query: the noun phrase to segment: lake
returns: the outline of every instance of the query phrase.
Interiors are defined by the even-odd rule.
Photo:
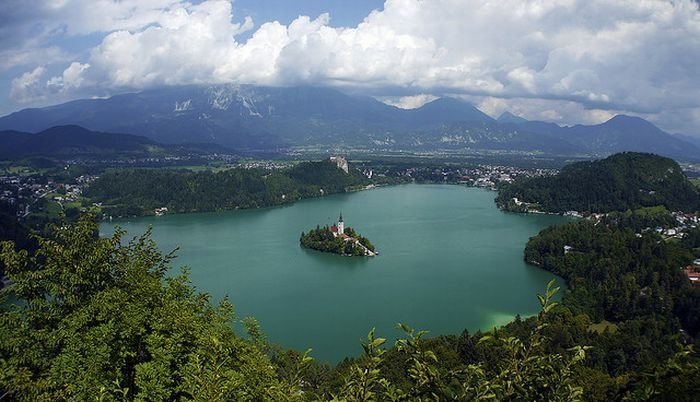
[[[391,339],[401,334],[395,327],[397,322],[404,322],[417,329],[428,329],[432,335],[460,333],[465,328],[473,331],[507,323],[517,314],[524,316],[538,312],[536,293],[541,293],[553,275],[523,262],[523,249],[528,239],[549,225],[566,222],[566,218],[548,215],[528,215],[503,213],[494,205],[495,191],[447,185],[402,185],[302,201],[283,207],[214,213],[188,214],[141,218],[102,224],[102,235],[113,233],[115,223],[126,229],[131,237],[140,234],[152,225],[154,238],[162,250],[167,252],[179,247],[174,267],[189,266],[192,281],[198,290],[211,294],[216,302],[228,294],[238,317],[255,316],[271,342],[300,350],[313,349],[312,355],[319,360],[334,363],[345,357],[361,353],[360,341],[374,326],[379,336]],[[373,242],[380,254],[376,257],[345,257],[303,249],[299,245],[300,233],[320,225],[332,225],[342,211],[345,223]]]

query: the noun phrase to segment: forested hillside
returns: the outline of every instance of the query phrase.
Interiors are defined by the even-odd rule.
[[[661,205],[671,210],[695,211],[700,209],[700,194],[697,188],[690,183],[683,173],[679,165],[673,160],[652,154],[636,153],[620,153],[598,161],[573,163],[564,167],[557,176],[519,179],[500,188],[496,202],[500,207],[511,210],[522,210],[526,208],[523,203],[536,204],[532,207],[542,211],[559,213],[571,210],[593,212],[603,212],[633,210],[643,207]],[[513,198],[519,199],[517,204]]]
[[[525,249],[525,260],[563,277],[571,284],[570,292],[565,302],[578,312],[586,313],[595,320],[623,321],[645,316],[675,315],[683,329],[695,337],[700,330],[700,294],[680,268],[687,266],[694,257],[692,250],[700,245],[694,243],[697,236],[688,236],[681,242],[662,241],[660,236],[651,231],[639,236],[633,231],[618,225],[604,225],[586,221],[548,228],[530,240]],[[693,231],[700,234],[700,228]]]
[[[322,195],[341,192],[368,184],[369,180],[357,170],[352,168],[346,173],[329,160],[318,162],[304,162],[285,170],[271,170],[238,168],[218,172],[204,171],[200,172],[167,170],[163,169],[155,170],[140,169],[132,170],[118,170],[104,174],[89,187],[85,195],[93,201],[102,203],[105,214],[116,216],[126,216],[152,214],[155,208],[166,207],[172,212],[198,212],[271,206],[283,204],[304,198],[318,197]]]

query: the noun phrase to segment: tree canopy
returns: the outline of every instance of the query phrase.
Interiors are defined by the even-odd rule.
[[[0,319],[0,388],[14,399],[31,401],[46,400],[269,400],[292,399],[295,393],[279,380],[264,353],[253,343],[237,335],[232,329],[233,307],[225,300],[215,307],[206,295],[195,292],[189,283],[186,274],[165,278],[172,256],[160,254],[148,233],[125,244],[120,231],[108,239],[97,239],[97,226],[93,217],[85,216],[73,227],[54,227],[52,237],[39,240],[39,250],[33,255],[15,249],[11,243],[3,244],[2,257],[9,277],[14,283],[10,288],[17,302],[3,310]]]
[[[514,183],[502,185],[496,202],[503,208],[517,210],[519,206],[513,203],[513,197],[523,202],[535,204],[542,211],[560,213],[572,210],[578,211],[601,212],[635,210],[642,207],[663,206],[670,210],[695,211],[700,209],[700,195],[697,188],[690,183],[677,163],[671,159],[651,154],[627,152],[613,155],[605,159],[591,162],[578,162],[566,166],[555,176],[517,179]]]
[[[443,353],[431,351],[432,345],[424,339],[425,333],[400,324],[404,336],[387,352],[384,340],[371,331],[363,345],[364,356],[333,371],[312,362],[308,355],[269,346],[254,319],[245,320],[248,338],[234,332],[232,306],[225,300],[214,306],[207,295],[194,291],[185,274],[167,276],[173,255],[159,253],[148,233],[127,242],[120,231],[110,238],[98,239],[95,218],[84,215],[75,225],[53,226],[50,236],[40,239],[38,252],[32,254],[16,249],[10,241],[3,244],[2,253],[15,302],[2,304],[0,316],[0,395],[8,395],[13,400],[133,400],[280,401],[309,400],[357,401],[452,400],[487,399],[510,400],[579,400],[582,389],[574,383],[573,370],[586,356],[581,346],[562,353],[545,352],[550,341],[543,331],[547,326],[546,319],[556,304],[553,299],[557,289],[551,286],[540,297],[542,312],[530,332],[521,337],[492,334],[480,340],[500,356],[488,371],[482,362],[454,365],[450,360],[442,361]],[[403,373],[398,379],[393,377],[393,361],[398,361]]]
[[[89,186],[85,195],[93,201],[103,203],[105,213],[109,215],[124,216],[153,214],[155,208],[166,207],[173,212],[199,212],[245,208],[252,208],[278,205],[302,199],[346,191],[348,189],[368,184],[369,180],[354,168],[347,174],[333,163],[327,160],[318,162],[303,162],[285,170],[273,170],[234,168],[219,172],[158,169],[125,169],[107,172]]]

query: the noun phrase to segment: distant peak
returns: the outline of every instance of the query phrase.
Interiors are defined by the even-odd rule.
[[[430,114],[434,120],[442,120],[438,123],[443,123],[461,121],[494,122],[492,118],[481,111],[470,103],[461,99],[449,97],[442,97],[426,104],[419,108],[415,109],[416,113]]]
[[[458,105],[463,107],[466,106],[474,108],[474,106],[468,102],[463,100],[451,97],[440,97],[433,100],[423,105],[423,106],[432,105]]]
[[[617,121],[636,121],[640,122],[642,121],[646,122],[647,121],[639,117],[626,115],[622,114],[618,114],[608,120],[608,122]]]
[[[504,111],[496,120],[500,123],[515,123],[515,124],[528,122],[528,120],[523,118],[519,116],[517,116],[507,111]]]
[[[64,125],[54,126],[41,131],[41,133],[48,133],[61,132],[59,133],[70,132],[92,133],[93,132],[79,125],[70,124],[68,125]]]
[[[622,114],[618,114],[607,121],[602,125],[617,127],[633,128],[631,127],[644,128],[653,128],[659,130],[655,125],[648,121],[644,119],[639,117],[626,115]]]

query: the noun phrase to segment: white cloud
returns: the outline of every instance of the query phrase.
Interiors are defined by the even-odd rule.
[[[439,97],[429,94],[421,94],[417,95],[398,97],[377,97],[377,99],[384,103],[403,109],[415,109],[420,107],[438,98]]]
[[[70,36],[91,34],[97,32],[109,32],[117,30],[138,30],[150,24],[160,23],[164,15],[172,8],[181,6],[188,3],[181,0],[3,0],[0,4],[0,33],[15,33],[11,36],[0,36],[0,44],[4,41],[11,41],[15,44],[19,41],[29,41],[64,34]]]
[[[32,45],[24,47],[0,50],[0,72],[7,71],[15,67],[31,65],[35,66],[49,61],[53,63],[63,63],[71,61],[71,56],[57,46],[52,46],[41,48]]]
[[[80,88],[85,80],[84,77],[86,71],[90,66],[90,64],[82,64],[78,62],[73,62],[69,67],[65,69],[62,75],[53,77],[47,81],[47,87],[52,88],[58,91],[65,91]]]
[[[509,98],[511,99],[488,97],[471,97],[467,96],[466,100],[473,102],[479,109],[493,117],[496,118],[506,111],[529,120],[548,121],[564,125],[581,124],[598,124],[608,120],[622,111],[614,110],[590,109],[584,107],[581,103],[570,101],[524,98]]]
[[[31,102],[44,97],[45,95],[42,87],[40,81],[43,75],[46,71],[44,67],[40,66],[33,70],[25,73],[11,81],[10,98],[15,102],[21,104]]]
[[[698,106],[700,59],[700,14],[697,3],[690,0],[665,1],[653,0],[561,0],[539,1],[387,0],[382,11],[374,11],[356,27],[331,27],[326,13],[316,18],[301,16],[287,26],[274,22],[262,23],[246,42],[238,42],[236,36],[254,26],[250,18],[240,25],[233,22],[235,4],[225,0],[209,0],[196,4],[173,0],[142,1],[68,0],[38,7],[40,15],[58,15],[57,22],[47,25],[73,36],[97,31],[109,32],[86,60],[77,61],[79,66],[91,65],[75,88],[93,85],[97,88],[136,89],[160,85],[233,82],[276,85],[313,84],[365,89],[377,95],[392,96],[447,93],[504,99],[528,99],[540,101],[540,116],[557,121],[580,119],[597,120],[617,110],[659,117],[673,111],[690,119]],[[56,3],[53,12],[47,6]]]
[[[148,26],[144,29],[134,32],[119,30],[106,36],[100,45],[93,50],[90,60],[97,71],[102,73],[103,86],[139,88],[157,85],[171,85],[193,83],[207,83],[228,81],[233,74],[227,73],[229,65],[239,66],[246,60],[234,57],[240,53],[240,46],[233,38],[252,26],[252,22],[249,18],[242,24],[231,23],[232,16],[231,3],[226,1],[207,1],[197,5],[182,5],[172,8],[158,16],[158,24]],[[276,52],[268,52],[247,65],[245,72],[239,68],[236,72],[238,77],[248,72],[255,79],[265,75],[267,70],[264,63],[270,63],[267,59],[274,56]],[[278,46],[272,37],[265,37],[263,46]],[[264,25],[251,40],[261,36]]]

